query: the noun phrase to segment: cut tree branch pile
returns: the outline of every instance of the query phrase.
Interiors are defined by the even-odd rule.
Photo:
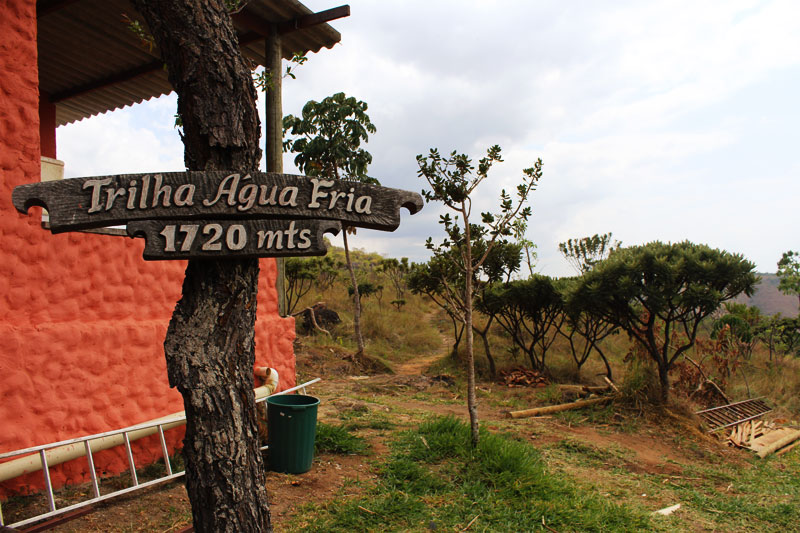
[[[510,388],[517,387],[532,387],[541,388],[547,386],[548,381],[544,374],[538,371],[519,367],[507,370],[500,371],[499,384]]]

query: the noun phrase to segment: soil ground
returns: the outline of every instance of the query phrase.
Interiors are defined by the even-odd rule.
[[[505,416],[507,411],[535,404],[536,389],[530,388],[510,388],[486,382],[479,385],[480,418],[490,430],[514,431],[542,450],[551,467],[577,477],[583,483],[595,483],[607,487],[626,482],[612,479],[606,469],[572,463],[560,454],[556,443],[573,442],[602,451],[600,461],[614,461],[614,466],[632,474],[658,474],[669,480],[690,480],[694,466],[708,463],[709,458],[745,466],[747,453],[726,448],[717,441],[706,437],[689,423],[677,424],[669,417],[632,413],[614,409],[613,415],[598,423],[587,423],[585,416],[558,416],[511,420]],[[308,393],[320,397],[319,421],[339,424],[350,412],[365,411],[388,417],[398,426],[408,428],[428,415],[450,415],[467,418],[463,396],[445,377],[428,375],[427,369],[442,356],[434,354],[396,365],[395,374],[361,375],[340,354],[300,348],[298,352],[298,373],[305,378],[323,377]],[[301,506],[356,495],[376,474],[376,461],[386,454],[388,433],[383,430],[366,429],[358,432],[370,443],[372,453],[368,456],[322,454],[315,458],[311,471],[301,475],[289,475],[270,472],[267,479],[272,519],[276,531],[282,531],[289,520],[302,524]],[[54,528],[54,532],[177,532],[191,524],[189,501],[182,483],[178,481],[97,506],[94,512]],[[669,495],[650,495],[649,505],[655,510],[674,504]],[[691,445],[677,447],[676,442],[689,440]],[[649,498],[642,488],[641,499]],[[719,486],[723,492],[731,487]]]

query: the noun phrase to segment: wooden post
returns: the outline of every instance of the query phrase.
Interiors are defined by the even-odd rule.
[[[268,87],[265,96],[265,119],[266,125],[265,144],[266,172],[283,173],[282,154],[282,121],[283,117],[282,106],[282,46],[277,24],[273,23],[265,40],[265,69],[271,73],[271,83]],[[276,258],[277,270],[276,289],[278,296],[278,310],[281,317],[287,315],[285,288],[285,260],[281,258]]]

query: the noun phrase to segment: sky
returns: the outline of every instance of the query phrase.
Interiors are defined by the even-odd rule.
[[[419,192],[426,184],[417,174],[416,156],[437,147],[442,153],[457,151],[478,159],[494,144],[502,146],[504,162],[495,166],[476,194],[474,212],[497,211],[501,189],[514,190],[524,169],[543,159],[543,178],[529,199],[532,210],[527,237],[538,246],[537,272],[554,276],[575,274],[557,250],[561,241],[609,232],[624,245],[687,240],[744,255],[761,272],[774,272],[783,251],[799,249],[800,149],[800,3],[795,0],[653,0],[643,1],[513,0],[350,0],[351,16],[331,23],[342,35],[341,43],[313,55],[283,83],[284,114],[299,114],[306,102],[341,92],[369,103],[368,113],[377,130],[365,147],[374,157],[368,172],[386,186]],[[173,94],[56,129],[59,155],[67,177],[183,170],[183,146],[173,125],[177,102]],[[432,203],[412,217],[403,209],[401,225],[393,234],[360,229],[350,246],[391,256],[426,261],[425,238],[444,236],[437,222],[444,209]],[[303,0],[310,9],[318,11],[341,5],[333,0]],[[297,174],[291,153],[284,155],[284,171]]]

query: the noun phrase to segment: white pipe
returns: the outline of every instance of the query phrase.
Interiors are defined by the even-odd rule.
[[[125,440],[124,434],[127,430],[129,442],[157,433],[160,422],[168,422],[162,425],[163,431],[185,424],[185,410],[127,428],[93,436],[74,439],[71,443],[50,448],[45,451],[47,466],[54,466],[86,455],[86,447],[84,442],[88,440],[92,453],[104,450],[124,444]],[[29,473],[38,471],[42,469],[42,457],[37,453],[0,464],[0,482],[8,480]],[[264,385],[254,389],[256,400],[269,396],[277,389],[279,378],[276,370],[265,367],[256,367],[255,373],[266,381]],[[35,447],[39,449],[44,447]]]

